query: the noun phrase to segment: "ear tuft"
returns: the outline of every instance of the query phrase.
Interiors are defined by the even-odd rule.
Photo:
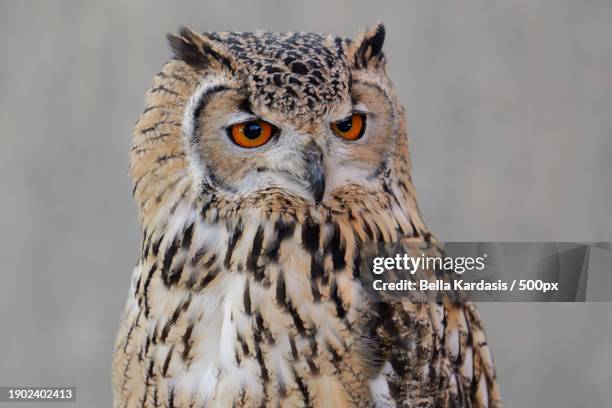
[[[179,29],[178,35],[170,34],[166,36],[175,58],[181,60],[198,69],[204,69],[209,67],[216,68],[224,68],[232,70],[230,58],[222,48],[222,46],[210,39],[193,31],[187,27],[183,26]]]
[[[201,48],[195,40],[194,42],[193,32],[186,27],[180,27],[178,35],[168,33],[166,37],[175,58],[183,61],[190,65],[200,68],[205,68],[208,64]]]
[[[368,29],[355,39],[355,40],[351,45],[349,51],[349,58],[356,68],[366,68],[370,66],[377,66],[384,61],[384,56],[382,49],[385,37],[385,28],[382,22],[379,22]]]

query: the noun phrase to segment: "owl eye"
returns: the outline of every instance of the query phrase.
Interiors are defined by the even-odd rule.
[[[269,141],[273,133],[274,129],[272,125],[262,120],[255,120],[246,122],[234,124],[228,128],[228,133],[233,142],[242,147],[247,148],[255,148],[263,145]]]
[[[347,140],[356,140],[362,137],[365,130],[366,118],[365,114],[361,113],[354,113],[349,117],[340,121],[331,124],[331,128],[335,134]]]

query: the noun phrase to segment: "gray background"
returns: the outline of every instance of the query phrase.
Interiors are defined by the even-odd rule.
[[[612,241],[612,45],[612,2],[595,0],[517,1],[319,1],[169,2],[4,1],[0,2],[0,261],[0,385],[77,385],[79,407],[106,407],[110,405],[110,363],[116,327],[138,252],[139,231],[127,173],[131,127],[141,110],[143,94],[169,54],[163,35],[185,23],[200,31],[254,29],[320,31],[350,35],[382,18],[389,32],[385,46],[391,72],[408,114],[415,181],[425,218],[441,240],[556,241]],[[486,304],[482,306],[505,400],[507,407],[609,407],[612,381],[612,304]]]

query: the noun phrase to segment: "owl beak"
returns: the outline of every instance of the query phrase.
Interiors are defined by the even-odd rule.
[[[323,152],[319,146],[319,145],[312,141],[306,147],[304,151],[304,158],[306,165],[306,171],[305,178],[309,185],[315,202],[317,204],[321,203],[325,191],[326,175],[326,171],[323,159]]]

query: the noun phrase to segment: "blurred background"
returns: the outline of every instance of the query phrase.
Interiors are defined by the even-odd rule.
[[[424,218],[442,241],[612,241],[612,2],[604,0],[422,1],[188,1],[53,1],[5,0],[0,3],[0,282],[0,385],[77,385],[77,403],[69,406],[102,407],[111,406],[110,365],[116,329],[138,253],[140,234],[127,171],[132,126],[142,109],[143,96],[155,74],[170,55],[163,36],[185,23],[198,31],[267,29],[330,32],[351,36],[378,20],[384,20],[388,33],[385,47],[390,71],[407,112],[410,129],[414,177]],[[612,304],[487,304],[481,305],[506,407],[607,407],[612,396]]]

